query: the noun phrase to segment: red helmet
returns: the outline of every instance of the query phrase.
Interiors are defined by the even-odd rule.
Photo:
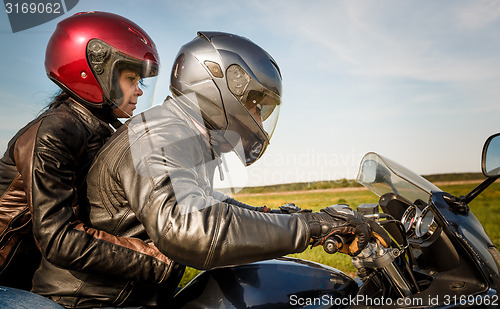
[[[46,72],[49,78],[78,101],[93,107],[101,107],[107,104],[113,104],[116,85],[116,70],[124,66],[140,70],[141,78],[157,76],[159,68],[159,56],[154,43],[147,33],[132,21],[118,15],[104,12],[88,12],[76,14],[59,22],[47,45],[45,61]]]

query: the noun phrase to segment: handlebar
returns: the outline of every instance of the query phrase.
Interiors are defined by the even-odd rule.
[[[342,240],[337,236],[332,236],[334,237],[327,238],[323,244],[324,251],[327,253],[332,254],[336,253],[343,245]]]
[[[323,248],[326,253],[333,254],[337,252],[346,244],[350,243],[349,239],[344,236],[338,235],[334,235],[328,238],[327,238],[323,244]]]

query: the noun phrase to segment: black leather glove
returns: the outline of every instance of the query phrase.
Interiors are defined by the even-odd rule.
[[[279,209],[280,213],[285,214],[290,214],[300,212],[302,209],[294,204],[292,203],[287,203],[287,204],[280,206]]]
[[[372,237],[376,238],[382,245],[387,246],[390,244],[390,238],[384,230],[374,222],[365,218],[357,212],[351,209],[348,205],[340,204],[331,206],[314,213],[307,211],[301,211],[298,213],[304,216],[309,225],[311,236],[311,247],[322,245],[329,238],[337,237],[342,240],[342,244],[338,251],[352,256],[358,255],[366,246]]]

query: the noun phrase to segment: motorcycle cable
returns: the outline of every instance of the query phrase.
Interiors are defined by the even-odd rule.
[[[407,242],[405,230],[403,224],[398,220],[393,217],[393,216],[386,214],[382,213],[384,214],[378,214],[378,218],[386,219],[383,221],[381,221],[378,223],[382,226],[392,223],[395,224],[399,231],[401,235],[401,237],[404,243],[401,246],[399,243],[399,247],[398,249],[402,250],[406,250],[410,244]]]
[[[398,220],[391,216],[384,213],[381,217],[385,218],[386,220],[380,222],[380,225],[383,226],[387,224],[391,224],[391,223],[395,224],[401,234],[404,244],[398,244],[398,249],[403,251],[406,254],[408,254],[409,260],[407,260],[404,256],[400,259],[404,265],[403,266],[410,277],[412,283],[415,287],[417,293],[421,291],[419,287],[416,279],[412,271],[411,258],[411,253],[409,249],[409,244],[407,240],[406,235],[403,224]]]
[[[378,213],[376,214],[364,216],[373,219],[374,219],[382,226],[389,224],[394,224],[398,230],[401,235],[401,239],[403,240],[403,244],[399,244],[395,249],[397,249],[401,251],[408,255],[408,261],[404,256],[400,259],[404,265],[404,268],[408,274],[411,280],[411,282],[414,286],[417,292],[420,292],[420,289],[416,279],[412,271],[412,254],[409,248],[409,244],[406,237],[406,233],[403,224],[392,216],[388,214],[384,213]],[[379,221],[379,219],[384,219],[386,220]]]

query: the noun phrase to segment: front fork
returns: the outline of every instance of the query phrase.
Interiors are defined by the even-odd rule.
[[[384,275],[392,284],[402,297],[406,297],[413,294],[410,282],[405,277],[403,273],[396,264],[396,260],[400,255],[404,254],[404,251],[397,248],[386,248],[377,243],[370,243],[360,254],[353,258],[352,263],[358,270],[367,269],[380,269]]]

